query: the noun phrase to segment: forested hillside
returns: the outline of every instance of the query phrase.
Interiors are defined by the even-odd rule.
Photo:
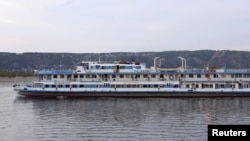
[[[250,52],[242,51],[235,51],[225,50],[221,51],[209,50],[199,50],[197,51],[175,51],[153,52],[125,52],[103,53],[24,53],[20,54],[12,53],[0,52],[0,70],[17,71],[30,71],[44,69],[74,69],[75,65],[79,62],[83,60],[89,61],[87,60],[98,61],[99,59],[102,61],[118,61],[120,60],[125,61],[129,61],[134,60],[146,63],[148,67],[153,65],[153,61],[155,57],[158,57],[166,59],[161,63],[165,67],[172,67],[181,66],[181,61],[177,58],[180,56],[187,59],[187,66],[190,68],[196,68],[215,67],[219,68],[225,66],[228,68],[250,68]]]

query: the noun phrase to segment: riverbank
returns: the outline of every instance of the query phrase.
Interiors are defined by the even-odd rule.
[[[0,77],[0,82],[7,82],[16,83],[14,82],[19,83],[23,83],[24,81],[24,83],[28,82],[32,82],[35,78],[35,77],[30,76],[28,77]]]

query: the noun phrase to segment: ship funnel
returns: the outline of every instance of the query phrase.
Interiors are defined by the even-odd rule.
[[[155,65],[157,65],[157,61],[159,58],[160,57],[155,57],[154,60],[154,65],[155,71],[157,66]]]
[[[178,58],[181,59],[182,63],[182,71],[185,71],[186,69],[186,59],[182,57],[179,56]]]

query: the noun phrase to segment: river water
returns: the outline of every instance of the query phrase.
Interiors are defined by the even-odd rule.
[[[12,83],[0,83],[0,141],[7,141],[72,141],[141,141],[207,141],[207,124],[250,124],[250,98],[89,98],[73,99],[67,98],[49,99],[20,97],[13,90]]]

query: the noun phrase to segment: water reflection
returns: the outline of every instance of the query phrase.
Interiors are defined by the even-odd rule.
[[[36,99],[24,97],[16,97],[14,101],[14,106],[20,108],[25,106],[28,111],[26,116],[32,117],[32,123],[30,129],[41,132],[37,134],[38,137],[51,139],[52,135],[54,139],[63,139],[75,139],[98,140],[167,140],[206,140],[207,133],[207,124],[250,124],[250,114],[249,110],[250,104],[250,98],[180,98],[182,99],[174,98],[106,98],[62,99]]]

